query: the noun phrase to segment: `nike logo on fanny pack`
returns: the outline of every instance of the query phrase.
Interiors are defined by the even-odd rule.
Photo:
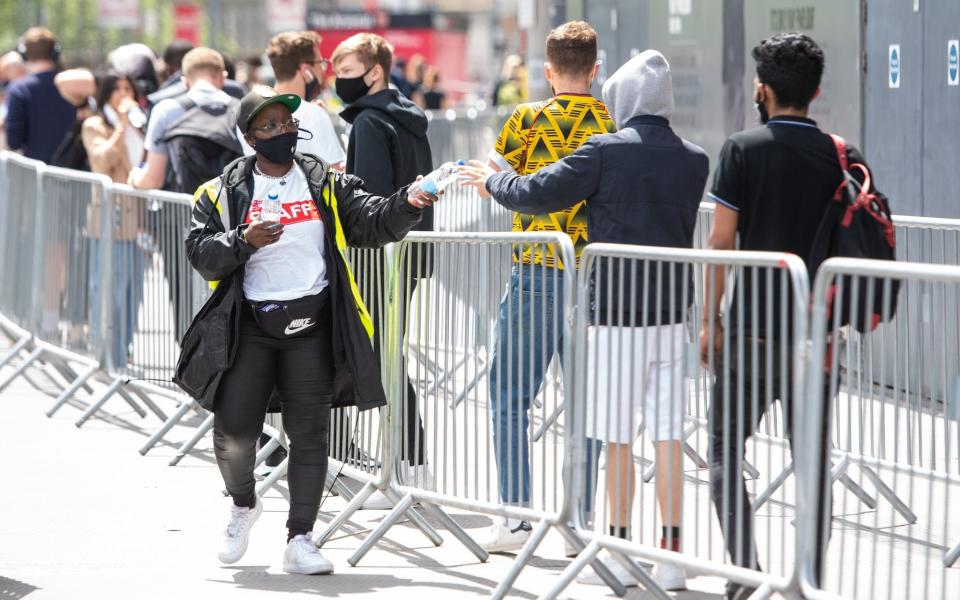
[[[302,318],[300,319],[295,319],[285,328],[284,333],[287,335],[292,335],[314,325],[312,318]]]

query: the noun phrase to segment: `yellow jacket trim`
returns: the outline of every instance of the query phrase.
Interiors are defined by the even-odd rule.
[[[334,188],[334,178],[328,173],[328,185],[324,186],[323,195],[324,201],[331,210],[334,217],[336,246],[345,266],[352,294],[362,323],[369,337],[373,338],[374,328],[372,318],[366,306],[354,277],[346,254],[347,246],[338,211],[338,202]]]

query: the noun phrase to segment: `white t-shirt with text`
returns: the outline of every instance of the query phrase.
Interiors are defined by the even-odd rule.
[[[324,255],[324,222],[311,196],[304,173],[299,166],[295,165],[285,179],[285,185],[281,185],[279,180],[254,174],[253,198],[245,220],[247,224],[259,220],[261,205],[270,193],[276,192],[283,207],[283,215],[281,219],[284,229],[278,241],[258,249],[247,262],[243,288],[246,299],[253,301],[278,300],[292,300],[319,293],[328,285]]]

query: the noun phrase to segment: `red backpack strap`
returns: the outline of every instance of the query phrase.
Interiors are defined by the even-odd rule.
[[[839,201],[842,199],[842,193],[847,184],[846,175],[849,165],[845,139],[840,136],[835,134],[829,134],[833,142],[843,175],[843,179],[835,192],[832,200]]]

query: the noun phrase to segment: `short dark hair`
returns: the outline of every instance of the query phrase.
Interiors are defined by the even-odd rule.
[[[190,41],[182,39],[177,39],[170,43],[165,49],[163,55],[163,61],[169,70],[170,74],[181,69],[183,57],[195,47]]]
[[[589,75],[597,62],[597,33],[588,23],[581,21],[572,21],[559,26],[551,31],[546,39],[546,58],[555,72],[566,75]]]
[[[752,50],[752,55],[755,60],[758,80],[772,89],[780,106],[804,109],[810,104],[819,88],[824,70],[825,61],[823,52],[814,40],[807,35],[796,33],[781,33],[764,40]]]

